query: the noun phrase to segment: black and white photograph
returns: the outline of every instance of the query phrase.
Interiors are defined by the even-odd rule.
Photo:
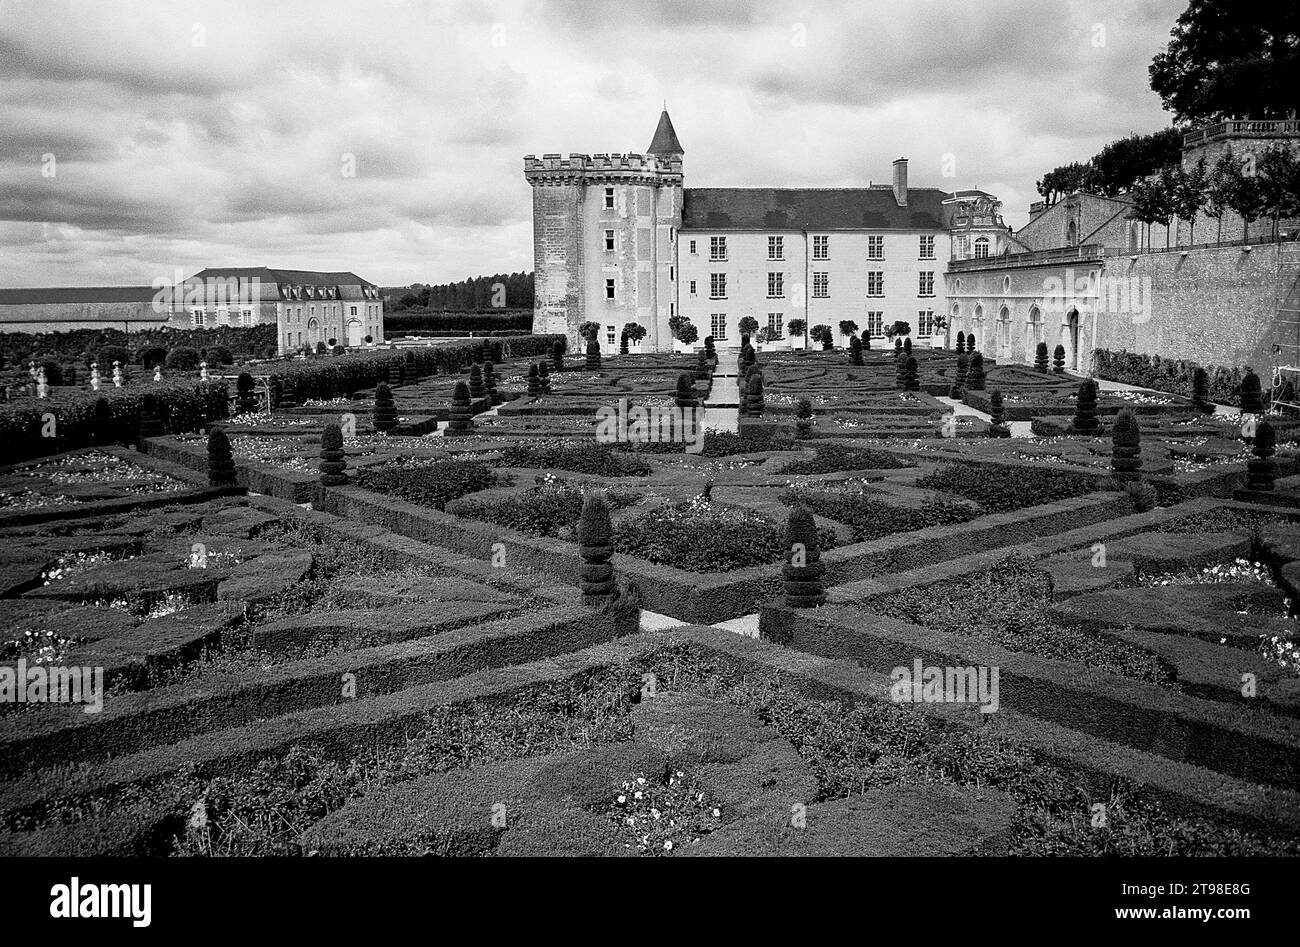
[[[691,931],[673,901],[715,915],[725,886],[744,884],[743,902],[802,897],[870,912],[872,935],[923,929],[950,904],[1006,931],[1208,931],[1230,938],[1285,917],[1300,819],[1300,0],[0,0],[0,874],[6,921],[77,934],[220,931],[330,929],[362,900],[385,933],[439,876],[438,917],[483,908],[481,891],[553,888],[548,910],[637,904]],[[700,864],[603,870],[606,858],[734,859]]]

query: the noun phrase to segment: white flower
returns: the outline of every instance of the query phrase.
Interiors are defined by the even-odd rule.
[[[656,808],[652,808],[651,813],[652,817],[657,820],[661,818],[661,812]]]
[[[640,800],[642,797],[642,792],[638,791],[634,794],[634,799]]]
[[[673,848],[673,844],[671,840],[665,840],[664,845],[665,850],[670,850]]]
[[[713,817],[720,817],[720,809],[715,807],[712,811]]]
[[[617,800],[619,804],[624,804],[626,801],[626,795],[619,795]]]

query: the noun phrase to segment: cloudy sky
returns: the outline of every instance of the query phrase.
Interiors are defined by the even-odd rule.
[[[889,179],[891,159],[908,156],[913,186],[980,187],[1002,197],[1009,224],[1020,225],[1043,170],[1089,156],[1113,138],[1168,125],[1146,73],[1187,0],[743,0],[303,0],[0,0],[0,286],[126,285],[217,264],[352,270],[383,285],[446,281],[486,273],[531,269],[531,197],[521,172],[524,154],[644,151],[665,99],[686,153],[687,186],[860,186]]]

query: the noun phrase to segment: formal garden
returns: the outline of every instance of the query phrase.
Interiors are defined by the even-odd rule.
[[[1185,391],[1123,388],[1068,374],[1043,350],[1036,365],[999,365],[975,351],[915,347],[759,351],[701,345],[695,352],[609,355],[569,350],[563,337],[521,336],[244,365],[250,378],[143,379],[0,414],[16,462],[0,470],[0,689],[0,851],[10,854],[345,855],[1291,855],[1300,851],[1300,657],[1295,628],[1300,575],[1300,435],[1293,419],[1266,412],[1257,376],[1241,374],[1232,408],[1216,393],[1227,381],[1192,369]],[[77,700],[52,697],[61,669],[99,673]],[[980,693],[948,693],[967,668]]]

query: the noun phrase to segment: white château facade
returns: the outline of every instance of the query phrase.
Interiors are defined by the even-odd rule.
[[[576,347],[583,323],[596,323],[603,350],[617,350],[623,325],[634,321],[647,329],[642,351],[670,351],[673,343],[669,320],[681,315],[721,346],[739,345],[741,319],[748,317],[786,338],[791,320],[838,329],[840,321],[854,321],[860,333],[882,340],[885,327],[905,321],[918,343],[940,338],[947,305],[944,272],[954,255],[995,255],[1004,251],[1007,234],[996,198],[983,192],[909,187],[906,158],[895,160],[891,183],[858,188],[685,188],[683,170],[684,151],[664,110],[647,154],[546,155],[525,157],[525,174],[534,194],[535,332],[564,333]]]

